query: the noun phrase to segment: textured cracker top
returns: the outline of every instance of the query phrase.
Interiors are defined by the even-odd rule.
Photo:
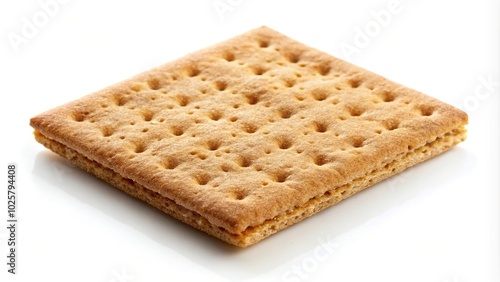
[[[203,216],[232,233],[241,232],[250,226],[256,226],[304,203],[328,190],[365,176],[411,150],[417,148],[467,122],[467,115],[451,106],[300,43],[266,27],[261,27],[206,49],[194,53],[37,116],[31,120],[31,125],[47,137],[57,141],[93,160]]]

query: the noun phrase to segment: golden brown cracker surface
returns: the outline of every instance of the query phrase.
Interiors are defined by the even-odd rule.
[[[234,245],[248,246],[377,182],[444,151],[465,139],[466,114],[454,107],[300,43],[266,27],[261,27],[211,47],[201,50],[39,115],[31,119],[38,142],[113,185],[193,226]]]

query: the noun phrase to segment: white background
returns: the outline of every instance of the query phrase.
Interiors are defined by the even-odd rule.
[[[364,1],[273,1],[215,0],[193,1],[66,1],[45,11],[41,4],[50,0],[2,1],[0,5],[0,55],[2,144],[0,174],[7,174],[6,164],[13,161],[18,167],[18,275],[7,274],[6,260],[8,235],[5,227],[0,228],[0,281],[362,281],[499,282],[499,182],[498,178],[499,78],[499,1],[419,1],[401,0],[392,5],[390,0]],[[470,119],[468,140],[441,156],[408,170],[247,249],[234,248],[180,223],[77,169],[36,143],[28,123],[32,116],[158,65],[261,25],[266,25],[298,40],[467,110]],[[6,222],[6,180],[0,202],[0,221]],[[354,53],[348,54],[345,49],[349,44]]]

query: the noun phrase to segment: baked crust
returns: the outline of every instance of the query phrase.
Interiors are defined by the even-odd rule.
[[[239,246],[248,246],[391,175],[446,150],[464,139],[467,116],[464,112],[442,102],[295,41],[266,27],[261,27],[216,45],[191,54],[39,115],[31,119],[37,141],[115,186],[216,237]],[[163,201],[171,201],[176,207],[171,212],[159,205]],[[431,153],[415,153],[424,149]],[[343,196],[337,195],[345,188]]]
[[[69,160],[74,164],[130,195],[143,201],[183,222],[203,231],[228,243],[241,247],[247,247],[297,222],[341,201],[362,190],[395,174],[400,172],[409,167],[446,151],[465,138],[465,130],[450,132],[425,145],[410,152],[388,164],[384,168],[372,171],[365,176],[354,180],[343,186],[327,191],[323,194],[310,199],[303,205],[284,212],[277,216],[264,222],[258,226],[250,226],[241,233],[233,234],[221,227],[213,224],[201,215],[178,204],[174,201],[148,189],[137,183],[120,175],[96,162],[90,160],[79,153],[57,142],[50,139],[35,131],[36,140],[52,151]]]

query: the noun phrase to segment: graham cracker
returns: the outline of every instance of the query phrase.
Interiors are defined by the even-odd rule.
[[[467,116],[464,112],[428,96],[300,43],[266,27],[261,27],[161,66],[82,98],[43,113],[31,119],[36,139],[48,148],[127,193],[148,203],[182,221],[234,245],[244,247],[255,243],[270,235],[409,167],[441,153],[465,139]]]

